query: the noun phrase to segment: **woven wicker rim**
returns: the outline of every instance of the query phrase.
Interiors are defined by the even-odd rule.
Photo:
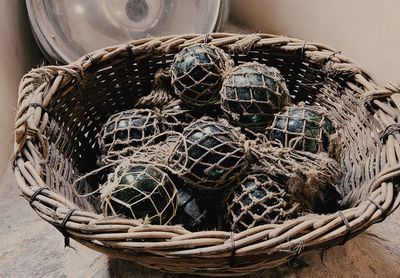
[[[221,33],[205,35],[181,35],[141,39],[95,51],[71,64],[64,66],[48,66],[33,70],[22,78],[19,89],[18,108],[15,124],[15,153],[13,157],[13,167],[17,182],[23,194],[37,214],[60,230],[66,238],[70,237],[88,247],[112,256],[133,261],[149,267],[169,272],[211,275],[241,275],[280,265],[308,250],[324,248],[343,243],[365,230],[374,223],[382,221],[399,206],[400,200],[399,188],[400,164],[400,139],[398,119],[400,107],[400,92],[398,84],[392,84],[384,88],[379,88],[364,69],[357,65],[352,61],[327,45],[267,34],[244,35]],[[102,215],[83,210],[65,197],[51,190],[43,179],[43,164],[47,163],[48,143],[44,133],[49,123],[48,107],[62,87],[63,95],[73,92],[74,85],[67,89],[69,84],[83,80],[85,73],[99,63],[112,62],[115,57],[133,55],[134,59],[143,59],[155,54],[176,52],[185,46],[205,41],[236,55],[246,55],[250,50],[270,48],[297,53],[310,62],[324,63],[331,70],[349,75],[348,86],[363,95],[369,102],[374,104],[374,114],[381,127],[382,143],[381,153],[384,166],[375,177],[369,194],[355,206],[330,215],[315,215],[298,218],[280,225],[267,225],[255,227],[237,234],[223,231],[190,232],[178,226],[143,225],[136,220],[116,219],[104,219]]]

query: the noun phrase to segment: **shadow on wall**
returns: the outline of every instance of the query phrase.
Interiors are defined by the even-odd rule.
[[[309,41],[316,41],[330,45],[356,61],[368,70],[379,84],[383,85],[390,81],[400,81],[400,56],[397,51],[400,44],[400,17],[398,12],[400,8],[400,2],[396,0],[385,0],[381,1],[369,0],[357,0],[349,1],[345,0],[327,1],[303,0],[246,0],[244,6],[244,1],[238,0],[231,0],[231,16],[239,22],[248,26],[259,32],[278,34],[295,37]]]
[[[0,1],[0,33],[1,37],[0,44],[0,92],[1,96],[0,109],[0,173],[3,173],[9,161],[13,147],[13,141],[14,139],[13,130],[18,87],[21,78],[29,69],[38,65],[43,58],[32,36],[25,5],[25,1],[14,0],[8,1]]]

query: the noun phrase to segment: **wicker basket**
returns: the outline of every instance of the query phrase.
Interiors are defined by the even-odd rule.
[[[400,202],[399,186],[400,166],[400,135],[399,130],[400,90],[394,85],[380,89],[365,71],[350,60],[328,46],[285,37],[264,34],[242,35],[218,33],[207,35],[182,35],[138,40],[96,51],[67,66],[48,66],[33,70],[24,76],[19,87],[18,110],[15,125],[15,154],[13,158],[14,172],[23,195],[38,215],[61,231],[68,242],[69,238],[100,252],[167,272],[212,275],[242,275],[283,264],[309,250],[326,248],[344,243],[394,211]],[[155,71],[169,65],[174,55],[185,46],[204,41],[222,48],[231,55],[236,64],[254,61],[279,68],[286,80],[289,91],[300,101],[309,101],[326,107],[335,121],[339,123],[343,147],[341,161],[344,176],[342,182],[345,209],[329,215],[308,215],[280,224],[258,226],[237,234],[223,231],[190,232],[179,226],[144,225],[135,220],[107,219],[95,212],[85,198],[77,197],[71,189],[72,182],[83,174],[95,168],[97,143],[95,137],[102,123],[113,113],[131,108],[138,98],[150,92]]]

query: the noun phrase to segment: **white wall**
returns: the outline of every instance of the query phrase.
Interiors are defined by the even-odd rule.
[[[30,26],[27,18],[24,0],[0,0],[0,174],[3,172],[7,165],[12,152],[14,135],[13,134],[13,128],[18,85],[21,77],[32,67],[35,67],[40,61],[41,57],[40,53],[35,44],[30,31]]]
[[[400,81],[400,1],[395,0],[272,0],[232,0],[231,15],[238,21],[260,32],[279,34],[295,37],[309,41],[318,41],[332,46],[365,67],[377,80],[382,85],[389,81]]]

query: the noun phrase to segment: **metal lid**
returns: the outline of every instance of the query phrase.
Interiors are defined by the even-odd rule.
[[[130,40],[139,38],[184,33],[207,33],[221,29],[227,21],[229,6],[229,0],[99,0],[62,0],[58,1],[38,0],[26,0],[27,9],[34,34],[44,53],[49,60],[54,60],[64,63],[69,63],[94,50],[111,45],[119,44]]]

